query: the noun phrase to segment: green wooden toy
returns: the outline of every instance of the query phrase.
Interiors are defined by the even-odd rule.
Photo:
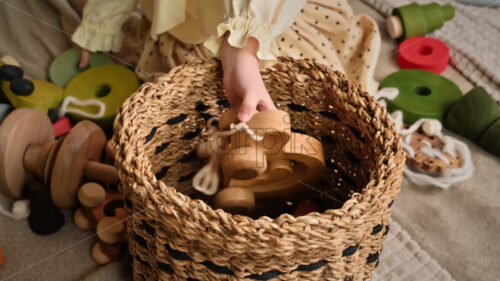
[[[85,68],[80,68],[78,64],[80,60],[80,51],[76,48],[72,48],[58,55],[51,64],[49,70],[49,76],[52,82],[59,86],[59,87],[63,88],[77,75],[87,69],[90,68],[102,65],[113,64],[112,58],[107,55],[103,53],[95,53],[91,54],[89,61],[89,65]]]
[[[474,141],[478,141],[481,135],[492,122],[500,116],[500,110],[494,99],[481,87],[476,87],[471,90],[458,101],[450,110],[446,118],[445,126],[453,131]]]
[[[397,38],[404,39],[416,36],[424,36],[429,33],[442,27],[445,22],[452,19],[454,16],[454,9],[450,4],[441,6],[436,3],[431,3],[424,5],[420,5],[416,3],[413,3],[408,5],[400,7],[394,9],[391,16],[387,18],[386,22],[388,31],[391,38]]]
[[[46,113],[47,113],[49,108],[57,108],[62,100],[63,94],[63,90],[55,84],[45,81],[33,79],[26,79],[32,82],[34,87],[34,91],[30,94],[25,96],[17,95],[11,91],[11,86],[9,81],[2,81],[2,90],[4,94],[13,106],[17,108],[30,108],[37,109]]]
[[[500,118],[499,118],[490,125],[486,130],[481,137],[479,141],[480,146],[489,152],[499,157],[500,157]]]
[[[90,120],[98,124],[105,129],[111,128],[116,111],[131,94],[136,91],[139,86],[138,80],[134,72],[125,67],[118,65],[105,65],[88,69],[77,76],[69,82],[64,92],[64,99],[75,98],[80,101],[82,105],[78,105],[73,103],[67,106],[68,116],[76,122],[85,119]],[[94,101],[105,106],[103,114],[98,114],[100,110],[99,106],[93,105],[84,105],[90,101]],[[98,117],[83,116],[85,115],[103,115]],[[84,114],[74,113],[79,110],[84,112]]]
[[[398,110],[403,111],[404,123],[411,124],[422,118],[431,118],[443,121],[448,111],[462,96],[460,89],[451,81],[441,76],[431,72],[421,70],[409,69],[392,73],[383,80],[381,84],[381,88],[394,87],[399,89],[399,95],[393,100],[387,100],[387,105],[388,111],[392,112]]]

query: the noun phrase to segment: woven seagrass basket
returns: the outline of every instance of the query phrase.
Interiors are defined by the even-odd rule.
[[[311,135],[322,140],[328,171],[319,185],[310,189],[343,203],[337,207],[299,217],[283,214],[274,219],[264,216],[257,219],[227,213],[220,209],[215,210],[201,200],[195,200],[184,194],[191,189],[191,178],[206,163],[195,155],[197,145],[208,137],[207,120],[222,113],[229,106],[223,91],[220,63],[215,59],[206,62],[198,61],[176,68],[153,83],[146,83],[124,103],[115,120],[114,140],[116,147],[115,159],[121,181],[121,190],[126,194],[126,208],[131,217],[128,221],[129,242],[135,280],[368,280],[376,266],[383,242],[386,238],[392,203],[400,188],[405,159],[398,135],[384,108],[357,85],[346,80],[344,75],[307,60],[280,58],[278,63],[262,72],[263,79],[277,107],[290,113],[293,130]]]

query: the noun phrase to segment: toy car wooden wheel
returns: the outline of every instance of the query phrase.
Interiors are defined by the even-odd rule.
[[[76,206],[76,195],[82,179],[85,173],[86,166],[89,161],[99,161],[101,153],[106,143],[106,137],[103,131],[95,124],[89,121],[82,121],[75,126],[65,138],[61,146],[53,167],[51,185],[51,194],[55,205],[61,208],[70,208]]]
[[[28,109],[19,109],[14,111],[4,120],[0,129],[0,191],[7,196],[18,198],[22,196],[23,187],[27,183],[28,177],[28,173],[24,167],[24,158],[23,156],[30,145],[44,143],[54,140],[52,125],[47,115],[40,111]]]

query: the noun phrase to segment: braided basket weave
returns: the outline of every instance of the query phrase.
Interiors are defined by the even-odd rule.
[[[262,77],[277,107],[290,113],[293,131],[308,134],[322,140],[328,171],[321,183],[308,190],[342,202],[341,207],[296,218],[286,213],[274,219],[264,216],[257,219],[227,213],[219,209],[215,210],[202,201],[190,199],[191,178],[206,163],[195,155],[197,145],[208,137],[207,120],[222,113],[229,106],[223,91],[220,63],[214,59],[207,62],[198,61],[176,68],[153,83],[146,83],[124,103],[115,120],[114,140],[116,147],[115,158],[126,199],[126,208],[131,217],[128,221],[128,230],[135,280],[368,280],[377,264],[382,244],[387,234],[392,202],[400,189],[405,158],[398,135],[384,108],[357,85],[346,80],[344,75],[307,60],[280,58],[278,63],[262,72]]]

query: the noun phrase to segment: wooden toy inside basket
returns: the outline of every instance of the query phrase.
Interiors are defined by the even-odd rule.
[[[218,60],[198,61],[176,68],[153,83],[146,83],[124,103],[115,120],[114,142],[116,163],[125,197],[126,210],[132,215],[127,227],[135,280],[364,280],[370,277],[377,263],[382,245],[388,231],[388,220],[392,204],[400,188],[405,158],[398,135],[385,110],[358,85],[347,81],[344,75],[307,60],[280,59],[278,63],[262,72],[263,79],[270,94],[278,109],[289,113],[292,131],[309,135],[322,141],[327,171],[315,186],[307,186],[301,195],[325,200],[320,212],[313,212],[297,218],[287,213],[252,218],[227,213],[220,209],[215,209],[197,197],[192,188],[192,178],[207,162],[195,153],[200,143],[206,141],[209,135],[207,121],[213,117],[218,117],[230,107],[223,92],[221,70]],[[282,206],[281,201],[277,199],[267,205]]]

